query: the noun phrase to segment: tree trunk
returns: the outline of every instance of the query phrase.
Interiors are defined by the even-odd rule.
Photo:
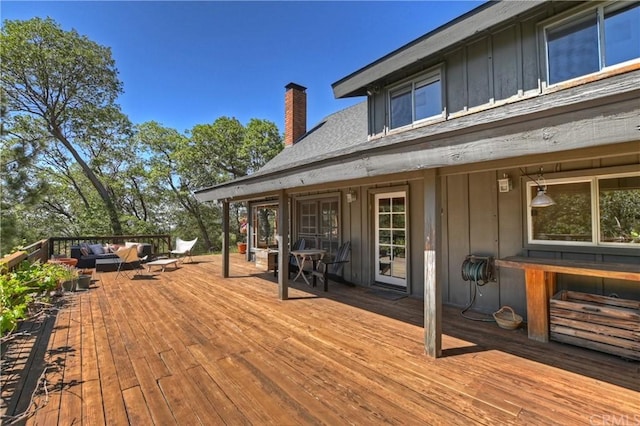
[[[113,234],[116,235],[122,235],[123,231],[119,219],[119,215],[114,203],[106,188],[93,171],[79,154],[73,146],[62,133],[59,127],[53,127],[50,132],[64,145],[81,167],[83,171],[94,187],[103,201],[109,217]]]

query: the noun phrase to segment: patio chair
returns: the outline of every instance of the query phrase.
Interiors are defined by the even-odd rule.
[[[121,273],[131,280],[131,278],[124,267],[128,265],[132,265],[134,272],[134,277],[141,273],[142,267],[141,265],[144,260],[146,260],[147,256],[140,258],[138,255],[138,250],[137,245],[133,245],[133,246],[116,251],[116,255],[117,255],[119,259],[117,272],[116,277],[117,280]]]
[[[198,239],[196,238],[192,240],[186,241],[176,237],[176,244],[175,249],[169,251],[170,255],[175,255],[181,259],[183,263],[186,258],[189,257],[190,261],[193,262],[192,255],[192,250]]]
[[[344,264],[349,263],[350,244],[350,240],[341,245],[335,255],[329,259],[324,258],[318,261],[316,270],[312,271],[312,275],[313,275],[323,281],[324,285],[324,291],[328,291],[328,285],[329,279],[339,282],[346,283],[342,275],[343,273]]]

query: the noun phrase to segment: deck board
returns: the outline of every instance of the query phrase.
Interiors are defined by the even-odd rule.
[[[601,424],[608,419],[636,419],[640,412],[640,363],[556,342],[542,343],[529,340],[525,329],[506,331],[493,324],[473,322],[460,317],[458,308],[443,307],[443,358],[431,359],[424,354],[422,300],[407,297],[395,300],[379,297],[367,289],[331,284],[329,293],[292,281],[287,301],[279,301],[276,280],[239,257],[232,257],[230,279],[221,279],[221,257],[201,256],[175,270],[145,272],[133,280],[110,272],[99,273],[88,291],[67,294],[53,326],[42,328],[51,335],[41,339],[48,348],[41,362],[47,363],[48,403],[28,419],[25,424],[117,424],[279,424],[486,424]],[[4,407],[25,407],[25,402],[16,401],[3,389]],[[34,383],[34,377],[15,377],[2,383]]]

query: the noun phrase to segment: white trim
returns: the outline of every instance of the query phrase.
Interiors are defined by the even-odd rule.
[[[409,213],[408,190],[399,190],[401,191],[379,192],[374,194],[374,263],[374,275],[375,281],[400,287],[408,288],[409,260],[410,262],[409,249]],[[404,251],[405,255],[404,274],[404,279],[394,276],[381,275],[380,271],[378,254],[380,253],[379,228],[379,208],[378,204],[380,199],[385,199],[388,198],[404,198],[404,214],[405,218],[404,225]],[[389,245],[393,246],[393,239]],[[394,225],[392,221],[390,225]]]
[[[387,117],[386,124],[388,132],[392,132],[409,129],[422,124],[432,121],[439,121],[445,117],[446,109],[446,103],[444,75],[444,69],[442,63],[422,73],[403,80],[387,88],[386,93]],[[415,116],[416,109],[415,98],[416,86],[423,87],[438,81],[440,85],[440,112],[434,115],[418,119]],[[411,122],[402,126],[392,127],[392,109],[391,107],[392,95],[404,94],[409,92],[411,96]]]

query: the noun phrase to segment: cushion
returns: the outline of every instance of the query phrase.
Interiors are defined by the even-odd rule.
[[[86,256],[92,254],[91,250],[88,243],[82,243],[79,245],[80,249],[81,255]]]
[[[98,244],[92,244],[88,246],[90,247],[89,248],[93,254],[99,255],[100,254],[105,254],[105,252],[102,245]]]
[[[138,245],[138,243],[136,242],[125,242],[125,247],[127,248]]]

